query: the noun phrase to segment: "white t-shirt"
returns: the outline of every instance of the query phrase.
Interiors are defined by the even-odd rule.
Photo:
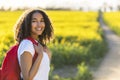
[[[40,65],[38,71],[33,79],[34,80],[48,80],[49,73],[50,67],[50,61],[48,56],[47,53],[43,52],[43,57]],[[20,65],[20,57],[24,52],[25,51],[31,52],[30,53],[32,56],[33,57],[35,53],[34,47],[32,42],[29,40],[26,39],[22,41],[19,46],[18,51],[18,60]],[[22,77],[22,74],[21,75]]]

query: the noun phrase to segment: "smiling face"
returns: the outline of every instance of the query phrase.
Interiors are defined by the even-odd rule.
[[[37,12],[35,12],[34,14],[33,12],[31,23],[31,36],[35,39],[37,39],[39,35],[41,35],[43,32],[45,28],[45,24],[44,19],[41,13]]]

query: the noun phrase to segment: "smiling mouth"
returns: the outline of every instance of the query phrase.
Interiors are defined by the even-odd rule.
[[[36,28],[37,31],[42,31],[42,28]]]

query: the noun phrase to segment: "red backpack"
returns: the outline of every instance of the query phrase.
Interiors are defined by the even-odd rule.
[[[5,57],[3,62],[2,65],[1,69],[0,70],[0,80],[20,80],[20,73],[21,71],[19,65],[17,56],[17,52],[19,44],[14,45],[9,51],[7,51],[6,57]],[[31,37],[27,37],[29,38],[25,38],[31,41],[32,43],[37,45],[36,41],[32,38]],[[33,62],[34,62],[37,56],[36,52],[33,58]]]

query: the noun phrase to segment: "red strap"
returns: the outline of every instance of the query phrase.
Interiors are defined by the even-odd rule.
[[[33,44],[38,45],[38,42],[36,41],[34,41],[36,40],[31,37],[27,37],[26,39],[30,40]]]

